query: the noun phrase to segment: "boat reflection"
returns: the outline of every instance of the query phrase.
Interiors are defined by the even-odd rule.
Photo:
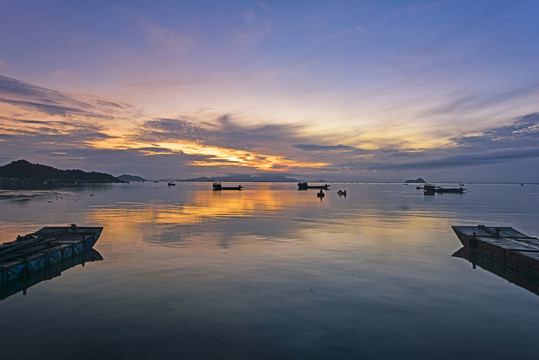
[[[8,282],[4,284],[0,284],[0,300],[4,300],[10,296],[22,291],[25,296],[27,289],[43,281],[52,279],[61,275],[62,272],[78,265],[84,266],[87,262],[101,261],[103,258],[99,252],[93,249],[88,250],[73,256],[69,256],[54,264],[36,271],[31,272],[25,276]]]
[[[494,259],[493,257],[478,251],[471,250],[464,247],[457,251],[451,256],[461,258],[469,261],[472,265],[474,269],[478,266],[483,269],[492,273],[508,281],[537,295],[539,295],[539,279],[535,277],[522,272],[509,266],[504,262]]]

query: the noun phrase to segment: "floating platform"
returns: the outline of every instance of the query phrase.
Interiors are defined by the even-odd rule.
[[[511,227],[489,227],[482,225],[476,226],[451,226],[465,248],[471,251],[480,252],[482,257],[486,256],[508,268],[539,279],[539,239],[525,235],[516,230]]]
[[[79,254],[83,255],[91,249],[97,241],[102,231],[103,227],[80,227],[73,224],[67,227],[44,227],[36,232],[23,236],[18,236],[15,241],[4,243],[0,245],[0,285],[4,286],[14,281],[19,281],[41,271],[46,271],[52,267],[65,262],[68,264],[67,260],[74,260]]]

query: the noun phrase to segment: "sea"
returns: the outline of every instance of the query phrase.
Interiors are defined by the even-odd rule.
[[[421,359],[537,359],[539,355],[539,310],[538,281],[510,276],[458,254],[462,247],[451,226],[464,225],[510,226],[529,236],[539,236],[539,184],[465,184],[466,192],[425,195],[415,184],[377,183],[334,183],[321,199],[315,190],[298,191],[296,183],[245,183],[242,191],[213,191],[210,183],[179,182],[169,187],[165,181],[31,190],[0,190],[0,242],[7,242],[45,226],[104,226],[103,232],[94,248],[101,257],[78,265],[12,294],[3,290],[0,302],[0,359],[11,359]],[[346,190],[346,196],[338,196],[337,190]]]

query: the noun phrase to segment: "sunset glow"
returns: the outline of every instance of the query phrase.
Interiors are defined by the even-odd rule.
[[[278,173],[295,178],[317,179],[319,174],[332,181],[395,180],[420,176],[449,180],[472,167],[482,167],[470,180],[517,177],[522,181],[533,181],[536,175],[518,169],[538,168],[539,100],[539,45],[529,35],[539,31],[535,16],[539,5],[531,0],[508,4],[501,0],[466,3],[436,0],[420,2],[389,1],[383,6],[373,1],[326,3],[240,2],[223,7],[217,2],[182,1],[148,8],[139,2],[120,4],[98,1],[90,10],[64,2],[8,2],[0,5],[1,40],[0,65],[0,162],[6,163],[21,158],[58,167],[136,174],[145,177],[188,177],[248,173]],[[503,174],[497,170],[500,165],[508,168]]]

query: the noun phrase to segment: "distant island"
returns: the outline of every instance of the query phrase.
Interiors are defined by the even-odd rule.
[[[289,178],[283,175],[277,174],[264,174],[252,175],[238,174],[240,175],[235,175],[215,177],[210,178],[206,177],[202,177],[182,180],[177,181],[192,182],[205,182],[209,181],[226,182],[297,182],[297,179]]]
[[[49,166],[38,164],[33,164],[26,160],[18,160],[0,167],[0,179],[3,184],[41,184],[45,185],[60,184],[104,183],[121,183],[126,182],[109,174],[98,172],[87,172],[80,170],[61,170]]]
[[[117,176],[116,178],[121,180],[125,182],[144,182],[147,180],[139,176],[130,175],[126,174],[122,174],[124,175]]]
[[[418,178],[414,180],[406,180],[405,183],[426,183],[426,181],[422,178]]]

